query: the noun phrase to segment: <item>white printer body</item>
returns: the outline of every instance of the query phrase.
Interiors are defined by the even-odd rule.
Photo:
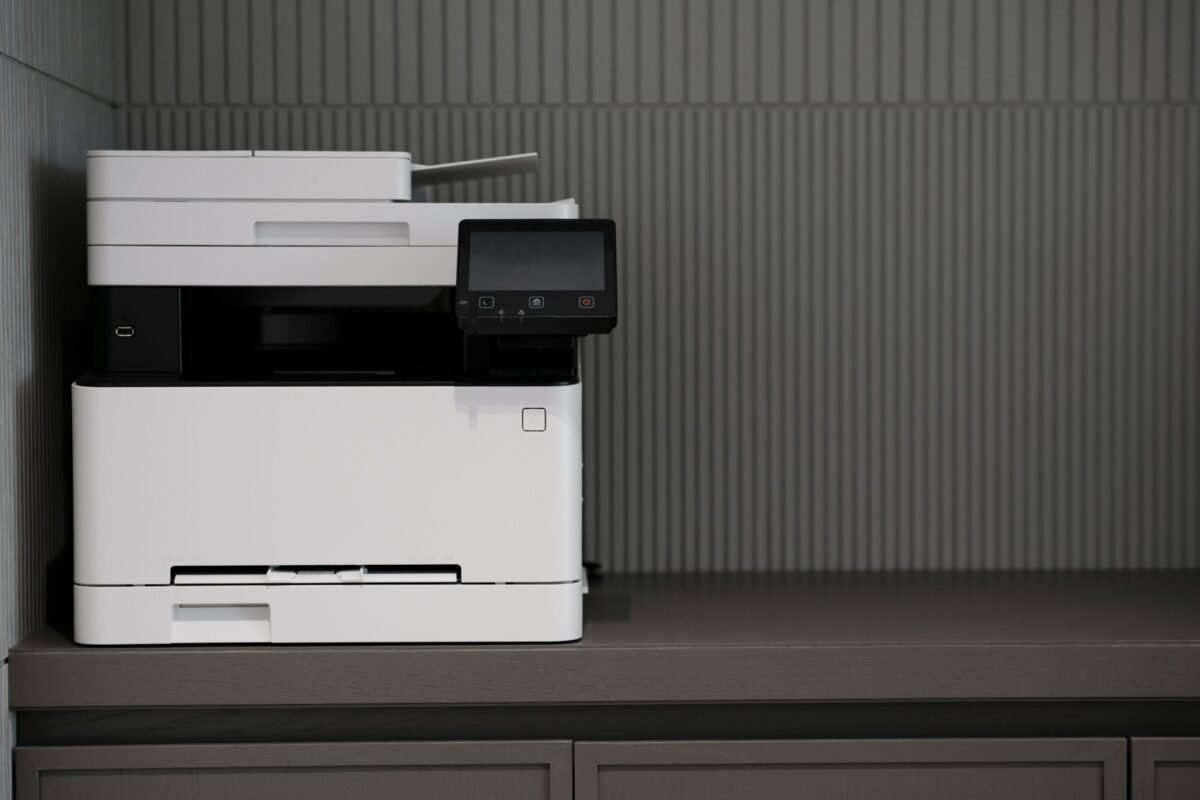
[[[582,414],[575,327],[602,333],[601,315],[615,319],[615,302],[595,275],[562,278],[560,245],[599,240],[567,236],[581,224],[575,202],[490,204],[411,203],[412,185],[528,169],[533,155],[421,169],[404,153],[98,152],[88,158],[89,283],[94,290],[97,369],[73,385],[75,641],[96,645],[237,642],[481,642],[573,640],[582,634]],[[467,220],[490,222],[471,250],[484,273],[464,282],[472,264],[458,262]],[[543,271],[525,269],[540,257]]]

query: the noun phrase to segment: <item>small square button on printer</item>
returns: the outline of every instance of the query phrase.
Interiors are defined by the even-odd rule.
[[[546,410],[543,408],[524,408],[522,412],[522,429],[527,432],[544,432],[546,429]]]

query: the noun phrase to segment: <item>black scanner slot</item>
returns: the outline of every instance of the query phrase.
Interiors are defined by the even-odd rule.
[[[455,315],[455,287],[109,287],[95,289],[92,309],[99,343],[92,372],[80,380],[86,384],[387,384],[567,383],[577,379],[577,348],[573,337],[501,336],[469,336],[460,329]],[[115,332],[125,326],[136,329],[135,337],[119,337]]]
[[[183,369],[185,379],[257,381],[384,379],[406,382],[447,382],[456,379],[462,339],[453,321],[451,290],[432,287],[262,287],[258,288],[196,288],[183,290]]]

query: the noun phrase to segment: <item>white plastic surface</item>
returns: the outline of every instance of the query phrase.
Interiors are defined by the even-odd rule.
[[[463,203],[293,202],[196,201],[192,202],[94,201],[88,203],[88,245],[166,245],[247,246],[256,244],[255,227],[262,223],[402,223],[408,227],[408,244],[415,246],[457,246],[459,221],[466,219],[572,219],[578,217],[578,207],[572,199],[548,203]],[[328,241],[329,246],[351,244],[339,236]]]
[[[452,286],[456,283],[457,248],[448,246],[430,247],[353,247],[297,246],[289,247],[101,246],[88,248],[88,284],[95,286],[109,285],[126,286]]]
[[[169,152],[105,150],[89,152],[87,160],[87,190],[89,199],[152,200],[241,199],[276,200],[369,200],[394,201],[411,199],[411,158],[408,153],[280,152],[224,151]]]
[[[582,513],[581,390],[575,384],[562,386],[77,386],[72,387],[75,503],[75,581],[84,585],[169,585],[172,567],[319,565],[458,565],[464,583],[576,581],[580,580]],[[535,435],[522,430],[523,408],[546,408],[546,430]]]
[[[582,582],[545,584],[486,584],[311,586],[186,586],[108,587],[74,586],[75,641],[90,645],[150,645],[243,642],[275,643],[494,642],[548,642],[577,640],[582,634]]]
[[[139,150],[117,149],[93,149],[86,152],[88,158],[112,157],[119,158],[181,158],[185,157],[196,158],[248,158],[254,155],[254,150]],[[305,151],[309,152],[321,152],[319,151]]]
[[[231,642],[270,642],[270,605],[265,603],[253,604],[197,604],[174,604],[171,631],[169,641],[173,643],[188,644]]]
[[[455,285],[458,227],[462,219],[577,219],[578,207],[572,199],[549,203],[485,204],[481,203],[175,202],[101,201],[88,203],[88,280],[91,285],[220,286],[350,286]]]

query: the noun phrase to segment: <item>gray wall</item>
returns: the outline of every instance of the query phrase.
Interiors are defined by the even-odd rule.
[[[64,547],[69,533],[68,450],[66,387],[68,376],[79,367],[73,334],[81,315],[86,261],[83,248],[84,152],[90,146],[111,146],[113,137],[114,40],[118,22],[115,3],[84,0],[0,0],[0,661],[14,642],[46,622],[47,568]],[[69,571],[55,588],[58,598],[69,601]],[[1,740],[7,742],[7,716],[0,718]]]
[[[580,197],[586,214],[616,217],[621,233],[623,318],[616,335],[587,342],[587,553],[611,570],[1137,567],[1199,566],[1200,252],[1200,12],[1191,0],[814,0],[393,2],[128,0],[128,38],[117,136],[126,147],[408,149],[427,161],[537,149],[546,156],[543,174],[445,194],[473,199]]]
[[[0,800],[11,797],[11,722],[7,702],[7,652],[13,643],[45,624],[47,613],[47,573],[56,556],[63,551],[69,532],[68,438],[65,382],[78,365],[73,331],[81,318],[85,276],[83,241],[84,151],[89,147],[112,146],[114,119],[114,49],[119,25],[117,4],[109,0],[0,0]],[[53,590],[59,602],[69,601],[69,574],[57,573]]]

